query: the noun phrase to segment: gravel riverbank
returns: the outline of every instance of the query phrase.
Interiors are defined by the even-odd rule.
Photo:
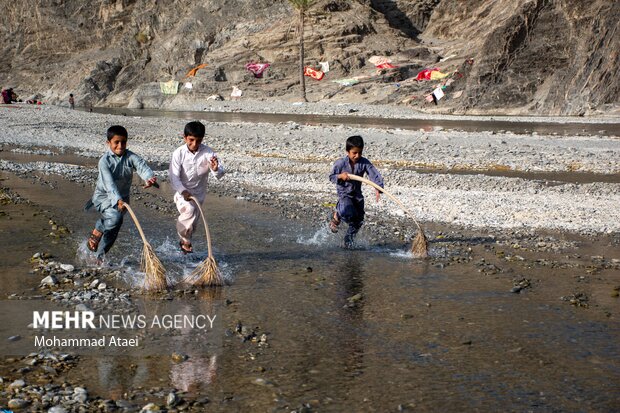
[[[620,184],[604,182],[576,183],[552,181],[526,177],[528,173],[597,174],[620,175],[620,138],[616,136],[564,136],[518,135],[502,132],[419,131],[364,129],[341,126],[306,126],[293,123],[206,123],[208,135],[205,142],[217,151],[230,172],[225,179],[212,184],[214,191],[282,207],[287,215],[306,215],[320,217],[330,209],[325,206],[336,201],[335,190],[327,178],[334,160],[344,155],[344,141],[349,135],[362,134],[366,143],[364,155],[377,165],[384,175],[387,189],[398,197],[423,222],[433,222],[471,228],[559,230],[585,234],[620,232]],[[87,157],[98,157],[105,149],[105,130],[112,124],[123,124],[130,133],[129,148],[152,162],[166,165],[173,150],[182,143],[181,134],[186,120],[108,115],[69,110],[51,106],[15,106],[0,108],[0,143],[4,151],[37,152],[74,152]],[[386,198],[377,203],[370,199],[366,206],[370,217],[402,217],[402,212]],[[65,165],[51,166],[36,162],[26,168],[51,168],[62,174],[76,174],[75,168]],[[0,167],[5,170],[26,167],[2,160]],[[374,116],[385,114],[388,108],[374,107]],[[521,172],[521,177],[493,176],[512,173]],[[318,111],[317,106],[296,104],[296,108],[308,107]],[[165,178],[166,170],[157,173]],[[252,107],[245,102],[244,111]],[[323,107],[323,114],[332,113]]]

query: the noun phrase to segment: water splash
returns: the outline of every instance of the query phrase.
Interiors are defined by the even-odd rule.
[[[333,245],[337,245],[341,237],[336,234],[331,233],[327,228],[324,227],[317,230],[309,237],[304,234],[298,235],[296,242],[302,245],[314,245],[318,246]]]

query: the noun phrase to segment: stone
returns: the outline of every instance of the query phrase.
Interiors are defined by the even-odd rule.
[[[60,268],[66,272],[73,272],[75,268],[73,265],[67,264],[62,264],[61,263]]]
[[[53,275],[49,275],[41,280],[40,284],[46,286],[53,286],[58,284],[58,282],[57,278]]]

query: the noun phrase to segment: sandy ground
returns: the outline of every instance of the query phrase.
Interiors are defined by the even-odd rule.
[[[366,143],[364,153],[383,173],[387,189],[399,198],[423,222],[433,222],[471,228],[555,230],[587,234],[620,232],[620,183],[593,182],[580,184],[543,180],[487,175],[486,171],[569,173],[576,177],[585,173],[609,175],[620,173],[620,138],[616,136],[571,136],[519,135],[502,132],[419,131],[364,129],[341,126],[306,126],[290,122],[281,124],[255,123],[208,123],[206,143],[217,151],[228,170],[228,178],[212,185],[229,194],[279,205],[288,216],[305,211],[322,214],[326,209],[319,206],[335,202],[335,188],[327,179],[334,160],[344,155],[344,141],[349,135],[362,134]],[[172,151],[183,142],[180,136],[186,120],[104,115],[48,106],[39,107],[15,106],[0,108],[0,142],[5,151],[38,152],[42,150],[71,151],[90,157],[98,157],[105,149],[105,130],[112,124],[123,124],[130,133],[129,148],[152,162],[167,164]],[[250,110],[275,112],[285,107],[325,114],[337,113],[331,105],[294,105],[282,103],[267,107],[265,102],[212,102],[216,111],[224,104]],[[366,202],[368,211],[378,217],[402,217],[404,213],[387,199]],[[76,168],[66,165],[38,163],[19,165],[0,160],[1,169],[25,168],[40,169],[52,168],[63,174],[81,174]],[[374,116],[401,114],[397,109],[372,106]],[[444,173],[451,170],[481,172],[466,174]],[[364,114],[372,108],[360,107],[360,113]],[[164,179],[167,172],[163,170],[158,173]],[[420,168],[431,172],[419,173]]]

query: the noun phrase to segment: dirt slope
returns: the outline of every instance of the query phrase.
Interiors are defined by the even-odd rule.
[[[321,82],[307,79],[309,100],[357,101],[409,105],[418,110],[452,113],[561,114],[569,115],[618,114],[619,98],[620,3],[607,0],[584,1],[578,0],[467,0],[396,0],[321,0],[311,9],[306,28],[306,63],[312,65],[329,60],[331,70]],[[228,99],[233,85],[243,89],[245,98],[298,100],[298,53],[294,11],[286,0],[84,0],[80,2],[65,0],[27,0],[0,3],[0,49],[4,64],[0,66],[0,86],[14,86],[23,99],[35,94],[49,103],[66,102],[69,92],[75,93],[78,105],[112,105],[142,107],[180,108],[217,93]],[[439,82],[416,82],[412,80],[422,68],[437,67],[448,73],[460,71],[437,106],[425,103],[424,98]],[[187,71],[199,63],[209,64],[191,79],[192,90],[181,88],[178,95],[162,95],[158,83],[173,79],[184,83]],[[250,60],[272,63],[262,78],[256,78],[243,67]],[[373,55],[388,56],[398,68],[378,71],[368,59]],[[355,86],[342,86],[332,80],[365,75]]]

